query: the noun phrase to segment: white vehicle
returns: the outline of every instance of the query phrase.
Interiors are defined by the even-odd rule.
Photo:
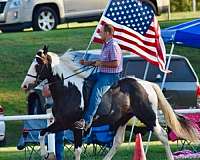
[[[0,29],[2,32],[21,31],[26,28],[33,27],[33,30],[40,30],[47,31],[56,28],[57,25],[62,23],[74,21],[77,22],[86,21],[99,20],[100,17],[108,1],[109,0],[0,0]],[[169,2],[168,0],[140,0],[145,1],[151,2],[154,6],[155,11],[156,10],[160,9],[161,11],[168,6]]]
[[[5,144],[5,122],[4,121],[0,121],[0,145],[3,144],[1,145]],[[2,106],[0,104],[0,117],[4,116],[4,110]]]

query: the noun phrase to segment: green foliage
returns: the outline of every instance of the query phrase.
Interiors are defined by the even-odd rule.
[[[187,11],[191,11],[192,9],[192,0],[170,0],[171,7],[171,11],[174,12]]]

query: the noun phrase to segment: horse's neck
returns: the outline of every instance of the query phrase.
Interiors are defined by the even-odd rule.
[[[88,76],[88,73],[84,72],[76,75],[75,74],[80,71],[76,71],[80,68],[80,64],[73,61],[72,60],[73,58],[71,54],[69,53],[65,53],[64,55],[59,58],[59,64],[54,65],[52,69],[54,75],[58,74],[60,78],[61,77],[63,76],[64,80],[64,85],[67,86],[68,84],[68,82],[74,83],[78,88],[80,92],[81,93],[82,93],[82,89],[84,78]],[[81,106],[83,106],[83,98],[81,101]],[[69,77],[71,78],[68,78]]]
[[[63,90],[63,85],[64,87],[62,80],[57,76],[53,76],[53,74],[51,78],[48,78],[49,87],[52,95],[52,97],[54,100],[55,101],[60,98],[59,96],[60,92],[61,94]]]
[[[57,104],[58,101],[62,101],[63,96],[64,96],[65,96],[64,89],[64,85],[65,86],[67,87],[69,82],[73,83],[78,89],[81,94],[81,104],[80,106],[81,108],[84,107],[84,103],[83,99],[82,92],[83,83],[84,79],[79,77],[80,76],[74,76],[68,79],[64,79],[69,76],[68,74],[65,78],[66,73],[65,75],[63,75],[64,80],[64,84],[61,79],[58,75],[52,75],[50,79],[48,79],[48,81],[50,85],[51,86],[49,86],[52,93],[52,97]],[[59,95],[63,95],[62,94],[64,95],[62,96]],[[74,98],[76,98],[75,96]],[[65,98],[67,97],[64,97]]]

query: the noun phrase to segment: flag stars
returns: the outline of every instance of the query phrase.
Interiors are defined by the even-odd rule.
[[[141,7],[138,3],[139,0],[114,0],[111,4],[107,11],[106,16],[108,18],[114,22],[119,24],[120,25],[128,27],[136,32],[141,33],[139,34],[145,35],[145,34],[148,29],[150,24],[151,24],[152,18],[154,15],[151,8],[142,4],[142,6]]]

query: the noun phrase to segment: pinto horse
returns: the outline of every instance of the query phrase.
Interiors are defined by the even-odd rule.
[[[199,142],[199,137],[198,130],[194,127],[191,122],[184,118],[175,114],[167,101],[158,85],[150,82],[131,77],[127,77],[120,79],[116,85],[110,88],[102,98],[102,103],[108,107],[105,107],[107,114],[103,115],[97,112],[98,116],[94,119],[95,123],[106,123],[111,125],[115,131],[115,135],[112,148],[110,150],[104,158],[104,160],[111,160],[120,144],[123,142],[126,125],[129,119],[135,116],[142,122],[144,123],[149,130],[152,130],[165,147],[166,153],[168,160],[172,160],[174,159],[170,149],[166,132],[160,125],[158,121],[157,111],[159,108],[163,112],[167,125],[175,132],[177,136],[187,139],[194,142]],[[45,156],[47,152],[44,145],[44,136],[49,133],[53,133],[67,129],[72,129],[74,134],[75,144],[75,159],[80,160],[82,140],[82,130],[76,129],[73,123],[82,118],[84,110],[81,106],[83,105],[83,97],[82,93],[83,81],[88,75],[84,72],[70,77],[80,67],[73,61],[72,54],[69,52],[60,57],[56,54],[48,51],[48,50],[45,46],[44,49],[38,51],[28,71],[26,78],[22,84],[22,88],[26,89],[30,84],[40,82],[38,81],[47,79],[54,103],[52,110],[55,121],[48,127],[41,130],[40,135],[41,155]],[[64,78],[68,76],[68,80]]]

